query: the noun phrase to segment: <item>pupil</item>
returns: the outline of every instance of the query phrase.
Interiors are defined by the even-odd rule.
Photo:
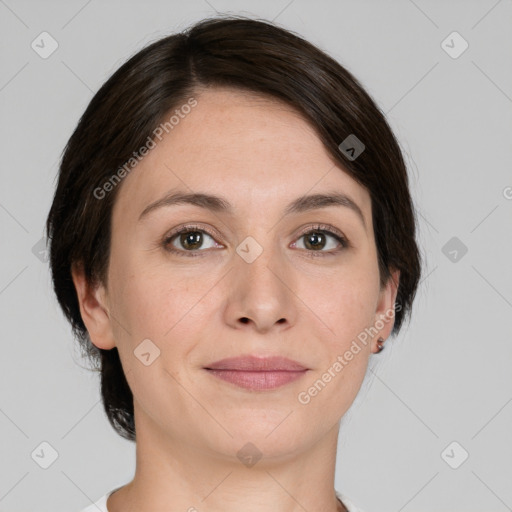
[[[190,232],[182,235],[182,239],[181,240],[182,244],[185,248],[194,249],[199,248],[195,246],[200,246],[201,244],[201,233],[197,232]]]
[[[310,234],[307,238],[307,244],[308,244],[314,248],[318,248],[319,244],[319,239],[324,236],[322,234],[312,233],[314,234]],[[320,241],[320,245],[322,245],[321,243]]]

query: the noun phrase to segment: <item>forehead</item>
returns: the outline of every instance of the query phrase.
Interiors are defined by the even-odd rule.
[[[170,191],[177,188],[186,192],[206,192],[227,197],[235,209],[249,207],[268,210],[281,207],[302,195],[335,190],[347,194],[359,205],[366,217],[370,215],[371,202],[368,192],[347,174],[330,156],[312,126],[291,106],[270,97],[229,88],[213,88],[192,95],[198,103],[192,108],[184,110],[161,140],[155,139],[156,146],[147,153],[123,181],[114,210],[114,216],[121,215],[125,218],[137,217],[146,206]]]

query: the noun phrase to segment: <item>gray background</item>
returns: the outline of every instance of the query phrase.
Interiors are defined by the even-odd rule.
[[[512,271],[512,143],[512,1],[313,1],[295,0],[238,2],[225,0],[163,1],[43,1],[0,0],[1,64],[0,97],[2,155],[0,205],[1,242],[0,295],[2,357],[0,361],[0,511],[78,511],[108,491],[131,480],[134,468],[135,445],[117,436],[108,423],[99,400],[98,376],[87,371],[54,297],[47,263],[38,248],[53,194],[60,152],[93,94],[120,64],[144,45],[218,11],[253,15],[273,20],[297,32],[324,49],[356,75],[385,112],[405,151],[420,222],[419,240],[427,262],[410,323],[396,339],[388,340],[383,354],[373,357],[363,389],[345,420],[340,439],[335,486],[368,512],[431,511],[512,511],[512,371]],[[50,57],[43,59],[30,46],[46,30],[60,45]],[[456,30],[470,45],[457,59],[447,54],[441,42]],[[59,455],[51,467],[41,469],[41,446],[47,441]],[[447,40],[452,53],[461,50],[461,40]],[[455,470],[463,454],[467,450],[469,458]]]

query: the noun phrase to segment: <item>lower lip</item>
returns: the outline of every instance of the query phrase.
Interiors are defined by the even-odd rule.
[[[297,371],[250,371],[228,370],[220,370],[208,369],[208,372],[214,376],[243,388],[253,390],[268,390],[275,389],[300,378],[306,374],[307,370]]]

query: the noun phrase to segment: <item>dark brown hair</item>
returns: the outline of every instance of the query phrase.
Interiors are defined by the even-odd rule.
[[[46,232],[54,290],[62,310],[69,321],[83,353],[101,374],[101,394],[107,416],[114,429],[126,439],[135,440],[133,397],[124,375],[117,349],[107,350],[99,349],[92,344],[81,316],[77,294],[71,276],[71,267],[80,264],[89,283],[107,285],[112,209],[122,182],[99,201],[93,192],[113,176],[147,140],[169,113],[204,87],[228,86],[277,98],[292,106],[309,121],[330,154],[371,196],[373,221],[381,284],[385,285],[393,268],[401,271],[395,309],[395,321],[392,333],[397,334],[406,315],[410,314],[421,271],[421,257],[415,240],[416,218],[409,190],[407,171],[400,148],[382,112],[351,73],[325,53],[296,34],[268,22],[237,16],[222,16],[201,21],[183,32],[165,37],[142,49],[119,68],[94,95],[63,151],[54,199],[46,223]],[[356,159],[349,158],[338,146],[350,135],[355,135],[366,147]]]

